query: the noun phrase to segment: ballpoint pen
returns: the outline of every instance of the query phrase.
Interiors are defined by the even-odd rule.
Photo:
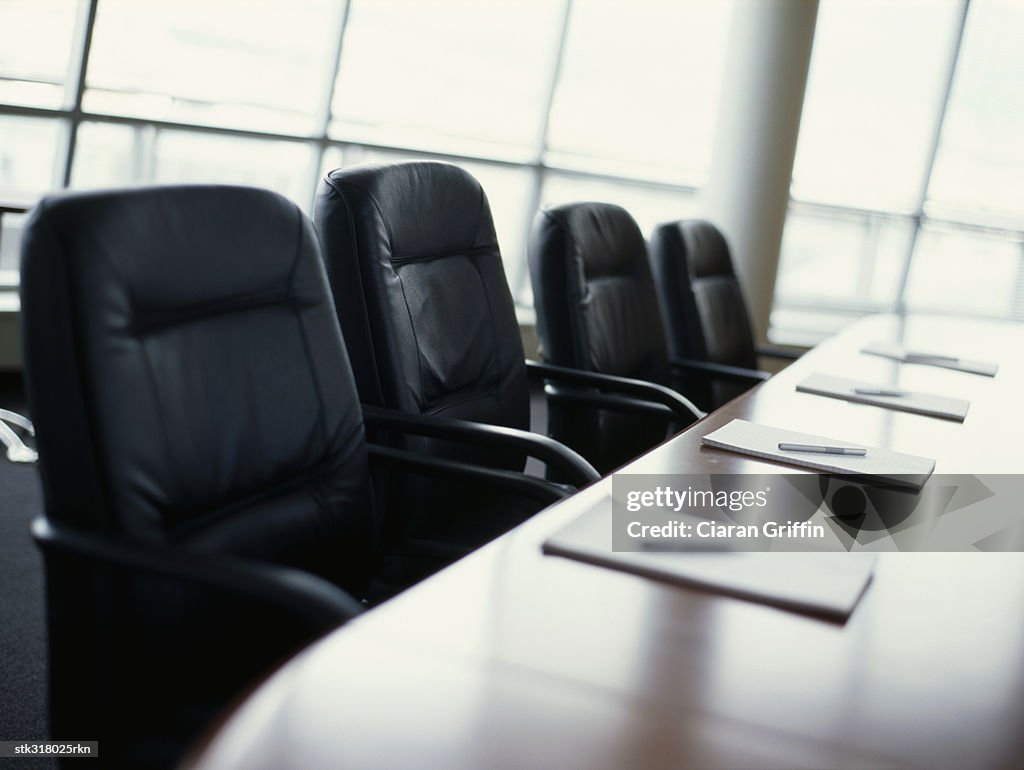
[[[854,387],[853,392],[859,395],[868,395],[888,397],[901,397],[909,395],[906,391],[886,389]]]
[[[904,354],[905,361],[924,361],[947,362],[954,363],[959,362],[960,358],[944,355],[913,352],[908,352]]]
[[[852,448],[792,443],[779,443],[777,448],[781,451],[852,456],[865,456],[867,450],[863,448]]]

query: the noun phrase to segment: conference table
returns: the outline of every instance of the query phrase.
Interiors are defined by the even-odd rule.
[[[410,590],[314,643],[268,677],[207,737],[188,764],[198,770],[305,768],[666,768],[706,767],[823,768],[1024,768],[1024,556],[1020,553],[880,553],[873,578],[848,621],[832,622],[694,588],[688,588],[541,553],[544,539],[587,510],[610,504],[611,479],[605,479],[540,513],[528,522]],[[702,446],[701,437],[736,417],[936,458],[936,474],[1018,474],[1024,467],[1020,444],[1024,382],[1024,325],[926,316],[874,316],[854,323],[778,374],[628,465],[625,471],[648,473],[777,473],[781,466]],[[964,424],[795,392],[795,384],[814,371],[970,399],[970,411]],[[863,355],[860,349],[876,341],[999,363],[998,375],[987,377]]]

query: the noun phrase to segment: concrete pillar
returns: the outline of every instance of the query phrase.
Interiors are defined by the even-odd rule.
[[[709,179],[702,193],[703,215],[718,225],[729,240],[751,312],[757,338],[763,342],[767,333],[798,133],[819,0],[737,0],[730,32],[718,121]]]

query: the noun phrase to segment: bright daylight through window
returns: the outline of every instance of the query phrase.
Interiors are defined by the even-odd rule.
[[[459,163],[480,179],[490,197],[509,279],[520,305],[531,303],[524,249],[529,225],[537,206],[573,200],[605,200],[626,206],[646,231],[661,221],[700,215],[699,194],[709,173],[733,4],[711,0],[523,0],[419,2],[415,0],[150,0],[0,0],[0,202],[28,202],[53,189],[187,181],[221,181],[270,187],[310,209],[318,181],[326,169],[369,160],[435,157]],[[775,297],[772,327],[811,337],[864,313],[904,308],[1024,319],[1024,89],[1019,88],[1024,67],[1024,5],[1013,0],[858,0],[821,0]],[[0,285],[15,286],[21,215],[4,215],[0,244]],[[965,259],[984,269],[961,270]]]

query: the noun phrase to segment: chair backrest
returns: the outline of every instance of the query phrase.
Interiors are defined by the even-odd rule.
[[[535,219],[529,242],[529,265],[533,285],[538,331],[544,358],[551,364],[668,384],[669,377],[667,348],[643,236],[630,214],[619,206],[603,203],[571,203],[542,210]],[[665,437],[666,423],[608,412],[551,408],[552,434],[582,453],[603,472],[616,467]]]
[[[317,200],[315,216],[340,319],[362,402],[418,414],[432,414],[525,429],[529,428],[529,392],[521,338],[486,195],[475,177],[453,165],[429,160],[338,169],[327,174]],[[443,441],[421,440],[419,449],[447,457],[458,452]],[[524,458],[501,461],[495,455],[492,463],[522,467]],[[474,460],[486,461],[476,450]]]
[[[650,236],[650,256],[672,358],[685,358],[752,369],[757,369],[757,357],[747,309],[725,237],[714,224],[700,220],[683,220],[658,225]],[[681,385],[699,403],[714,408],[741,394],[746,389],[744,385],[725,381],[693,381]]]
[[[683,220],[659,225],[651,233],[650,246],[651,264],[661,304],[670,352],[673,358],[687,358],[753,369],[757,364],[753,337],[746,305],[725,238],[715,225],[701,220]]]
[[[376,536],[362,417],[312,225],[293,203],[270,191],[224,186],[172,187],[68,194],[45,199],[33,211],[24,236],[21,281],[23,350],[47,515],[53,521],[131,542],[165,544],[292,565],[323,576],[359,595]],[[47,558],[51,661],[59,677],[68,672],[102,690],[115,683],[102,681],[123,663],[112,650],[120,635],[144,626],[169,659],[151,659],[134,687],[157,681],[173,686],[172,672],[188,668],[186,641],[219,650],[216,628],[180,626],[182,596],[163,589],[134,590],[121,580],[108,580],[102,590],[86,564],[52,564]],[[55,680],[53,711],[83,709],[82,696]],[[220,663],[225,668],[262,646],[262,636],[249,638]],[[152,702],[170,698],[155,684],[146,702],[121,705],[146,717]]]
[[[453,164],[425,161],[358,166],[331,171],[324,180],[316,202],[315,217],[338,313],[362,402],[410,413],[462,419],[522,429],[529,428],[529,388],[522,344],[486,195],[477,180]],[[423,477],[378,474],[378,499],[385,509],[383,582],[409,584],[507,530],[538,509],[534,501],[505,499],[485,485]],[[491,449],[418,436],[374,436],[410,452],[522,472],[526,458],[521,452]]]

